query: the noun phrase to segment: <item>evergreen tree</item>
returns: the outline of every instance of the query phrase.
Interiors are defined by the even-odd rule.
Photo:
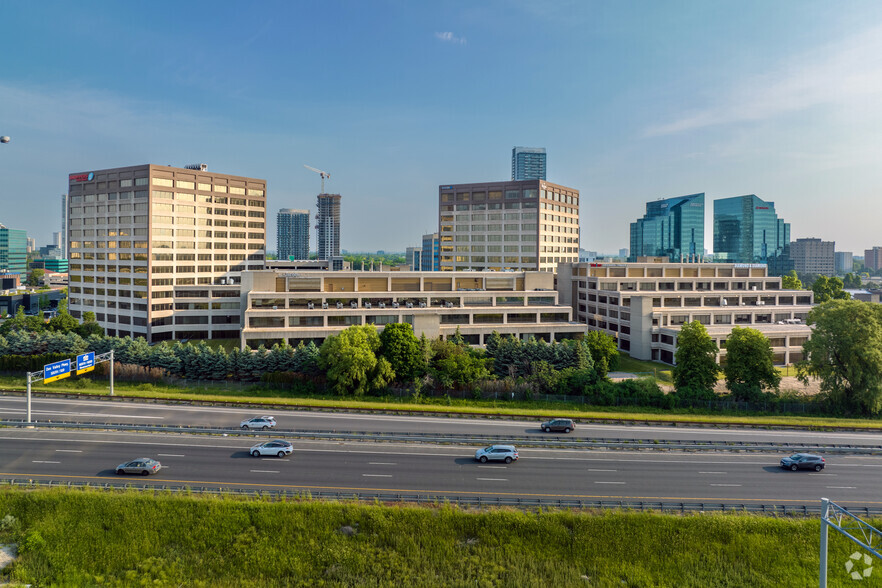
[[[253,355],[252,360],[251,371],[249,379],[253,381],[260,380],[261,376],[267,372],[267,368],[268,354],[265,347],[262,343]]]
[[[489,357],[495,358],[498,348],[501,342],[501,338],[498,331],[494,330],[491,334],[485,337],[485,348],[486,352]]]

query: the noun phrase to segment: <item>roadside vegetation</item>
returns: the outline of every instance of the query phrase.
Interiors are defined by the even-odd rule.
[[[675,586],[680,587],[739,586],[802,587],[817,584],[819,523],[818,519],[780,518],[727,514],[676,515],[620,512],[525,512],[509,510],[469,512],[448,506],[416,507],[331,503],[310,501],[272,502],[260,499],[196,497],[159,493],[45,490],[34,491],[5,488],[0,491],[0,543],[18,543],[20,557],[0,575],[0,579],[41,586],[353,586]],[[833,532],[829,544],[830,585],[851,585],[844,564],[856,547]]]

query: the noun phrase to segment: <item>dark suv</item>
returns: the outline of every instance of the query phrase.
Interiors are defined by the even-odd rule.
[[[560,432],[569,433],[575,429],[575,424],[573,420],[569,419],[553,419],[553,420],[541,423],[541,428],[543,432]]]
[[[825,466],[825,461],[823,457],[816,455],[804,453],[797,453],[785,458],[780,461],[780,466],[785,469],[789,469],[793,471],[800,469],[810,469],[816,471],[821,471]]]

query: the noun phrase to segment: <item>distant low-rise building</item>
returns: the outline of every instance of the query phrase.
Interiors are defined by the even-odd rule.
[[[835,276],[835,242],[829,241],[823,241],[819,238],[802,238],[790,243],[790,257],[795,271],[799,274],[818,274],[828,276]]]
[[[854,271],[853,252],[834,252],[834,270],[836,275],[843,275]]]

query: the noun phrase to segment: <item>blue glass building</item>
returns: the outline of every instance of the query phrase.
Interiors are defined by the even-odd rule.
[[[790,239],[790,224],[777,217],[774,203],[765,201],[753,195],[714,200],[714,252],[715,260],[739,263],[767,263],[770,275],[781,275],[790,269],[789,253]]]
[[[27,274],[27,235],[25,230],[9,229],[0,223],[0,273],[16,273]]]
[[[309,258],[310,223],[308,210],[282,209],[277,213],[277,257],[281,260],[305,260]]]
[[[646,215],[630,225],[630,252],[629,261],[637,261],[638,257],[652,256],[657,257],[667,257],[672,261],[688,260],[690,256],[701,256],[704,252],[704,193],[653,201],[646,204]]]
[[[439,271],[439,233],[423,234],[420,261],[420,271]]]
[[[546,148],[514,147],[512,151],[512,180],[518,181],[525,180],[546,180]]]

